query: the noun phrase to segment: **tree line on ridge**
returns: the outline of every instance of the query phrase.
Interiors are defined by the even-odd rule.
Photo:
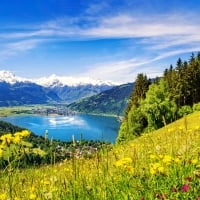
[[[175,67],[171,66],[163,71],[163,77],[156,78],[152,80],[148,79],[146,75],[142,73],[138,74],[136,79],[135,86],[126,109],[125,116],[120,128],[117,140],[118,143],[131,138],[131,137],[142,134],[144,132],[149,132],[158,129],[165,125],[174,121],[179,118],[196,110],[200,110],[200,88],[200,52],[198,52],[196,56],[192,53],[189,61],[182,61],[181,57],[178,60]]]

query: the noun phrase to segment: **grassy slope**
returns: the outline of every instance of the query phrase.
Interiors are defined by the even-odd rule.
[[[104,91],[96,95],[86,98],[82,99],[79,101],[68,105],[68,109],[69,108],[73,110],[85,113],[100,114],[119,115],[124,115],[124,111],[134,86],[134,83],[128,83],[119,86],[115,86],[114,88]]]
[[[117,200],[130,199],[139,200],[143,199],[147,200],[160,199],[184,199],[199,200],[200,194],[200,128],[199,124],[200,116],[200,112],[195,113],[152,133],[146,134],[127,143],[122,145],[114,146],[113,150],[107,152],[106,150],[99,153],[92,159],[88,160],[75,158],[71,161],[67,161],[63,163],[34,169],[1,171],[0,176],[0,199],[6,199],[10,196],[17,199],[95,199],[104,200],[109,199]]]

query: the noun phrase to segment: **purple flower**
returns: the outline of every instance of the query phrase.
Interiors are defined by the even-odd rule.
[[[181,191],[183,192],[187,192],[189,190],[190,186],[189,184],[184,184],[182,187]]]

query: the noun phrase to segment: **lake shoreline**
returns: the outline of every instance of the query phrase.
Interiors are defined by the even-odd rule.
[[[13,115],[8,116],[0,117],[0,120],[5,121],[24,128],[29,130],[40,136],[44,136],[46,130],[48,130],[50,138],[64,140],[71,141],[72,135],[74,135],[76,139],[80,140],[82,134],[84,140],[97,140],[108,141],[114,143],[116,139],[120,124],[116,117],[103,116],[97,115],[84,114],[80,114],[69,116],[51,114],[51,115],[21,114]]]
[[[23,106],[16,106],[0,107],[0,117],[14,116],[21,115],[31,115],[48,116],[69,116],[67,115],[55,113],[50,113],[44,114],[44,111],[43,114],[39,113],[34,113],[34,109],[52,109],[56,107],[57,106],[47,105],[27,105]],[[118,118],[120,122],[123,120],[124,116],[113,114],[96,113],[92,113],[86,112],[85,113],[77,111],[71,111],[76,114],[74,115],[79,114],[85,114],[97,116],[113,117]]]

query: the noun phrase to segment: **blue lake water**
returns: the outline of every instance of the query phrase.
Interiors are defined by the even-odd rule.
[[[76,140],[80,140],[82,134],[82,138],[86,140],[98,140],[109,141],[114,143],[116,139],[119,127],[119,123],[116,117],[111,117],[100,116],[81,114],[81,115],[67,116],[44,116],[32,115],[16,116],[0,117],[0,119],[11,123],[18,126],[26,128],[38,135],[44,136],[46,130],[48,130],[48,134],[49,138],[58,139],[65,141],[71,141],[73,134]]]

